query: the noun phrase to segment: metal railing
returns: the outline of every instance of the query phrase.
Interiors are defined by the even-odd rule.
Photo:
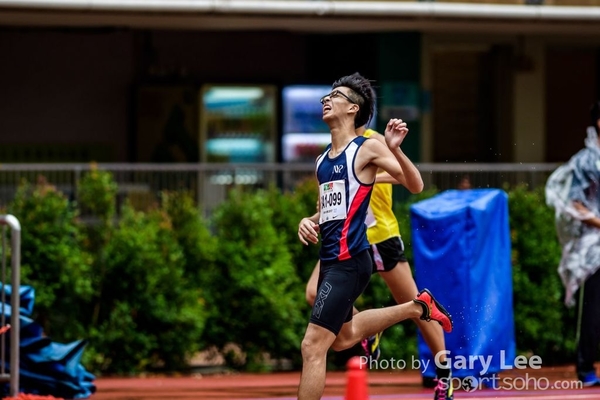
[[[17,218],[12,215],[0,215],[0,225],[2,225],[2,264],[1,268],[2,290],[0,294],[2,305],[2,309],[0,317],[0,327],[6,327],[6,292],[5,288],[6,280],[6,260],[8,254],[6,240],[6,228],[10,226],[11,232],[11,244],[10,249],[11,271],[11,294],[10,305],[11,309],[10,326],[10,370],[7,374],[6,363],[6,341],[5,334],[0,335],[0,356],[1,360],[0,371],[0,381],[8,381],[10,384],[10,397],[16,397],[19,392],[19,354],[20,340],[19,336],[20,330],[20,253],[21,227]]]
[[[298,182],[304,179],[314,179],[314,164],[273,163],[269,164],[209,164],[205,163],[183,164],[0,164],[0,206],[5,206],[13,199],[19,184],[23,181],[34,183],[41,177],[71,199],[76,200],[78,184],[83,175],[95,168],[112,172],[114,178],[119,186],[117,200],[120,204],[127,198],[136,208],[148,208],[158,200],[161,191],[185,190],[193,193],[198,204],[206,213],[225,200],[229,189],[233,187],[242,187],[250,189],[263,188],[275,185],[283,190],[292,190]],[[456,188],[463,177],[467,175],[473,188],[502,188],[507,185],[511,186],[523,184],[533,188],[544,185],[548,177],[558,164],[539,163],[473,164],[439,163],[425,163],[417,165],[423,176],[426,189],[435,187],[439,190]]]

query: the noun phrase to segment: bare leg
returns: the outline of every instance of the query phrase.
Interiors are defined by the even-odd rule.
[[[393,270],[389,271],[379,272],[380,276],[383,278],[390,290],[396,302],[400,304],[410,301],[419,293],[408,262],[399,262]],[[417,317],[413,319],[421,332],[426,343],[434,356],[439,354],[439,361],[445,362],[446,358],[444,350],[446,350],[444,333],[441,326],[434,321],[428,322]]]
[[[309,322],[301,347],[303,363],[300,384],[298,390],[298,400],[320,400],[325,387],[326,371],[326,358],[328,349],[330,348],[335,339],[335,335],[331,331]]]
[[[423,308],[412,300],[405,303],[389,307],[362,311],[355,314],[353,319],[343,325],[341,330],[337,337],[333,343],[332,348],[337,351],[340,351],[351,347],[365,338],[374,334],[380,332],[397,323],[407,319],[419,318],[423,312]]]
[[[306,288],[305,294],[307,303],[312,307],[314,304],[316,297],[318,282],[319,273],[320,267],[320,261],[317,261],[315,266],[307,283]]]

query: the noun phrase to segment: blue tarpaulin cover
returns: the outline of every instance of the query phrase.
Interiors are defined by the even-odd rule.
[[[426,200],[413,204],[410,209],[412,241],[416,281],[419,289],[428,288],[452,316],[454,323],[453,332],[445,335],[453,376],[463,378],[493,375],[513,365],[516,351],[513,309],[511,250],[507,193],[498,189],[476,189],[472,190],[448,190]],[[423,378],[435,378],[435,360],[419,331],[418,340],[419,359],[427,363],[425,369],[421,368]]]
[[[67,344],[62,344],[54,342],[48,337],[44,335],[42,327],[29,317],[33,310],[35,295],[34,289],[29,286],[20,286],[20,343],[19,350],[20,354],[19,377],[21,392],[42,395],[51,395],[55,397],[70,399],[79,399],[88,398],[97,390],[93,383],[95,376],[87,371],[79,362],[87,341],[80,340]],[[8,323],[11,319],[10,297],[12,290],[11,285],[0,285],[0,290],[5,290],[7,303],[3,305]],[[10,335],[6,332],[6,354],[9,354],[10,344]],[[10,371],[9,357],[7,355],[6,369]],[[8,393],[8,384],[3,389]]]

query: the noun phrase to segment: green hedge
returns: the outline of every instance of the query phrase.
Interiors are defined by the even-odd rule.
[[[89,324],[86,305],[93,299],[93,255],[87,252],[82,244],[87,238],[78,219],[78,211],[66,196],[47,183],[43,178],[34,185],[24,183],[18,190],[13,203],[9,206],[8,211],[19,219],[22,228],[21,239],[21,282],[25,285],[31,285],[36,291],[34,312],[32,317],[41,324],[48,335],[61,337],[65,340],[72,340],[87,336]]]
[[[247,192],[234,190],[207,220],[203,218],[191,193],[164,192],[150,210],[137,210],[127,202],[120,210],[115,209],[117,188],[110,172],[92,171],[82,177],[75,203],[47,183],[24,184],[7,211],[17,216],[22,223],[22,284],[33,286],[36,291],[35,319],[41,322],[46,332],[58,341],[90,339],[84,357],[84,365],[95,373],[134,374],[159,368],[168,371],[184,371],[191,357],[201,350],[215,348],[223,352],[230,367],[258,371],[281,367],[274,360],[286,360],[296,369],[300,366],[300,343],[311,311],[304,300],[305,284],[317,260],[318,246],[302,246],[297,237],[297,225],[302,217],[314,213],[317,194],[313,179],[302,182],[290,193],[270,188]],[[552,210],[545,206],[543,191],[519,187],[508,189],[513,252],[514,304],[518,353],[540,355],[545,364],[571,362],[574,354],[574,311],[566,309],[562,303],[563,291],[557,272],[560,249],[555,235]],[[384,353],[407,359],[416,354],[416,326],[406,321],[386,331],[382,344]],[[393,300],[383,280],[376,276],[356,305],[360,309],[393,305]],[[412,266],[409,208],[412,203],[436,194],[434,189],[395,204],[408,259]],[[348,351],[330,356],[330,367],[342,367],[349,356],[360,353],[358,346]]]

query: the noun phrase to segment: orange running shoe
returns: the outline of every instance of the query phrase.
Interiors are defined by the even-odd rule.
[[[420,319],[430,322],[428,321],[434,320],[438,322],[447,333],[451,332],[453,328],[453,323],[450,315],[439,302],[438,303],[428,289],[423,289],[416,297],[413,301],[423,307],[423,313]]]

